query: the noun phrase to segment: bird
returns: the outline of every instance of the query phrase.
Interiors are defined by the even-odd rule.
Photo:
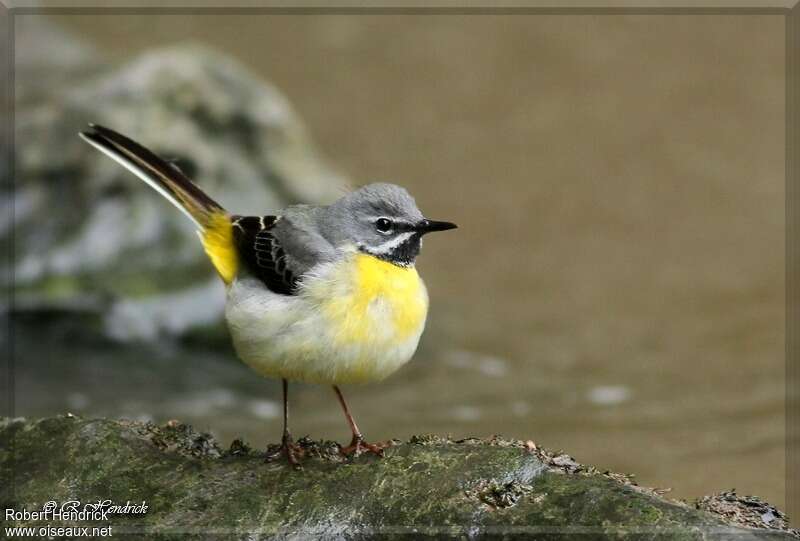
[[[280,447],[266,458],[270,461],[283,455],[291,466],[300,469],[304,451],[294,440],[289,429],[289,381],[331,385],[353,435],[349,445],[339,448],[345,457],[369,453],[382,456],[389,443],[368,443],[359,429],[341,391],[340,385],[381,381],[407,363],[415,353],[426,323],[429,301],[427,290],[414,265],[425,234],[457,228],[455,223],[426,219],[407,190],[393,183],[370,183],[347,193],[329,205],[293,204],[271,215],[245,216],[229,213],[183,173],[179,167],[117,131],[92,123],[79,136],[151,186],[195,224],[202,247],[225,286],[225,317],[236,355],[259,375],[282,381],[283,429]]]

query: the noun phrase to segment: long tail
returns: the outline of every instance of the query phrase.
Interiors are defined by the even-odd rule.
[[[81,137],[93,146],[125,167],[161,194],[196,224],[205,250],[222,279],[228,284],[232,281],[238,269],[238,254],[235,247],[230,216],[225,209],[207,195],[177,168],[168,163],[146,148],[130,139],[110,129],[98,125],[90,124],[90,129],[80,133]]]

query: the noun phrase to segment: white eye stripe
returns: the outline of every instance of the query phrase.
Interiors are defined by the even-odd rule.
[[[413,232],[405,232],[395,236],[395,237],[376,247],[369,247],[369,252],[377,254],[387,254],[411,238],[416,233],[412,231]]]
[[[413,226],[414,224],[413,222],[403,219],[393,218],[388,216],[382,215],[374,215],[376,216],[371,216],[366,219],[373,223],[381,219],[385,219],[390,221],[393,225],[406,226]]]

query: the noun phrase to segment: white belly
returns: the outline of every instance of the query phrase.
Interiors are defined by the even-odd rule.
[[[264,376],[314,383],[336,384],[369,382],[383,379],[409,361],[416,349],[424,327],[428,303],[427,292],[415,269],[404,269],[365,255],[359,254],[340,262],[323,266],[311,277],[305,279],[297,295],[289,296],[272,293],[258,280],[248,277],[236,279],[229,287],[226,308],[226,317],[237,353],[243,361]]]

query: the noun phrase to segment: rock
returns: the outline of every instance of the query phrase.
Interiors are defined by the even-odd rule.
[[[0,232],[3,245],[15,242],[13,277],[17,311],[64,311],[97,315],[107,335],[122,339],[178,335],[196,328],[216,325],[222,317],[223,294],[189,221],[131,174],[81,141],[76,134],[91,121],[119,130],[172,160],[227,209],[240,214],[265,214],[297,202],[323,203],[337,198],[348,181],[324,163],[288,101],[274,87],[252,75],[232,59],[198,46],[188,45],[152,50],[116,68],[108,67],[96,52],[61,33],[21,22],[17,34],[24,47],[18,64],[15,155],[17,179],[13,193],[3,194],[4,219]],[[49,37],[40,41],[32,38],[43,34]]]
[[[735,490],[729,490],[714,495],[701,497],[696,503],[696,508],[713,512],[724,517],[733,523],[749,527],[769,527],[784,530],[788,528],[788,517],[778,509],[756,497],[738,495]]]
[[[632,534],[657,539],[741,539],[792,539],[792,532],[769,521],[760,523],[761,529],[743,528],[720,515],[662,498],[657,492],[634,485],[626,476],[599,472],[561,453],[550,453],[532,444],[495,438],[454,441],[433,436],[419,436],[389,448],[384,459],[364,455],[353,460],[339,457],[337,443],[300,440],[307,454],[302,471],[294,471],[281,460],[265,464],[263,454],[238,439],[225,450],[211,436],[174,421],[165,426],[69,416],[36,420],[6,419],[0,423],[0,454],[4,506],[18,510],[39,510],[48,502],[111,500],[115,505],[147,505],[146,513],[112,515],[106,523],[85,523],[89,526],[112,525],[114,535],[128,533],[166,538],[189,532],[199,539],[217,533],[262,537],[298,537],[321,536],[350,539],[405,533],[493,538],[528,534],[543,538],[561,538],[564,534],[615,535]],[[16,526],[40,526],[33,519],[11,521]],[[57,524],[76,527],[84,523]]]

